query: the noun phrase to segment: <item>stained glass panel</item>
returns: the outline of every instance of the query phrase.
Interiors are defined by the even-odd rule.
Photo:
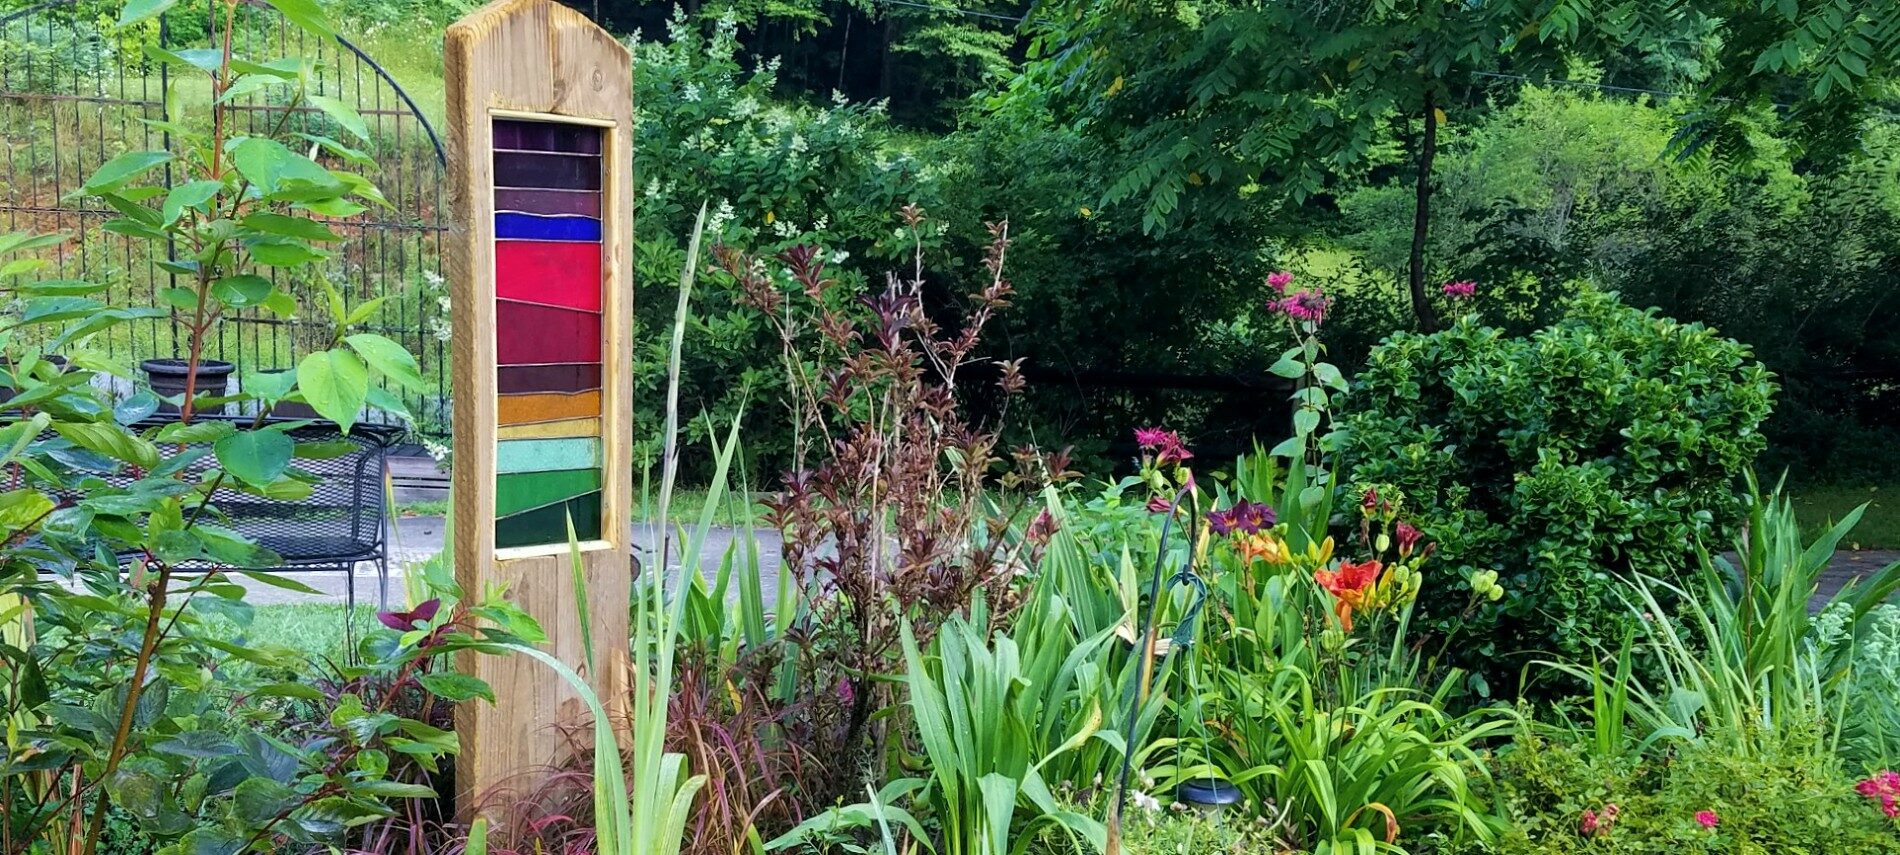
[[[602,537],[603,278],[602,131],[591,126],[497,118],[493,125],[497,379],[496,546],[502,548],[566,543],[570,518],[581,541]]]

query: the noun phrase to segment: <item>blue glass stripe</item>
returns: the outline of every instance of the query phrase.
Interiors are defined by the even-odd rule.
[[[499,210],[496,214],[496,239],[597,242],[602,238],[601,222],[598,218],[573,215],[541,215]]]

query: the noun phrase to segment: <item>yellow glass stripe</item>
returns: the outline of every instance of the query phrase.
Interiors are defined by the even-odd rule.
[[[601,436],[601,418],[582,418],[528,424],[499,426],[496,437],[500,440],[596,436]]]

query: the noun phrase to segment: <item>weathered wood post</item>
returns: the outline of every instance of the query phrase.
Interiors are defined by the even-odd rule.
[[[445,79],[452,217],[443,263],[453,292],[454,557],[457,582],[470,597],[498,583],[548,631],[550,652],[586,675],[611,716],[627,706],[632,319],[631,58],[625,47],[577,12],[547,0],[496,0],[448,28],[445,38]],[[490,683],[497,703],[467,703],[458,710],[457,798],[465,816],[479,798],[501,788],[525,792],[563,755],[563,728],[588,722],[586,708],[556,673],[526,657],[464,656],[458,667]],[[569,550],[569,519],[578,537],[585,609],[578,603]]]

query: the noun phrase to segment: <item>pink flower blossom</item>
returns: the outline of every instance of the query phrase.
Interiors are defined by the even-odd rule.
[[[1469,280],[1461,280],[1446,283],[1441,287],[1445,296],[1454,300],[1462,300],[1471,298],[1475,295],[1476,285],[1475,281]]]
[[[1150,513],[1161,514],[1169,513],[1173,507],[1172,503],[1166,498],[1161,496],[1152,496],[1146,504],[1146,508]]]
[[[1176,432],[1156,427],[1136,429],[1135,434],[1138,446],[1145,452],[1149,451],[1156,452],[1155,462],[1159,465],[1183,462],[1194,457],[1192,452],[1188,450]]]
[[[1156,450],[1175,436],[1174,432],[1157,427],[1137,428],[1134,433],[1138,446],[1144,450]]]
[[[1885,770],[1857,783],[1855,788],[1858,793],[1878,802],[1883,813],[1890,818],[1900,818],[1900,773],[1893,770]]]
[[[1716,828],[1720,821],[1719,817],[1713,810],[1702,810],[1695,814],[1695,821],[1705,829],[1712,829]]]
[[[1409,557],[1421,536],[1421,532],[1415,527],[1404,521],[1399,521],[1395,528],[1395,538],[1401,558]]]
[[[1620,813],[1620,809],[1615,803],[1606,803],[1603,807],[1601,813],[1588,809],[1584,811],[1579,826],[1579,833],[1585,837],[1607,837],[1612,830]]]
[[[1278,271],[1267,275],[1266,283],[1278,294],[1284,295],[1293,278],[1292,273],[1285,271]]]
[[[1333,299],[1326,296],[1318,288],[1285,295],[1281,299],[1269,301],[1267,307],[1269,311],[1285,315],[1293,320],[1320,324],[1333,303]]]

